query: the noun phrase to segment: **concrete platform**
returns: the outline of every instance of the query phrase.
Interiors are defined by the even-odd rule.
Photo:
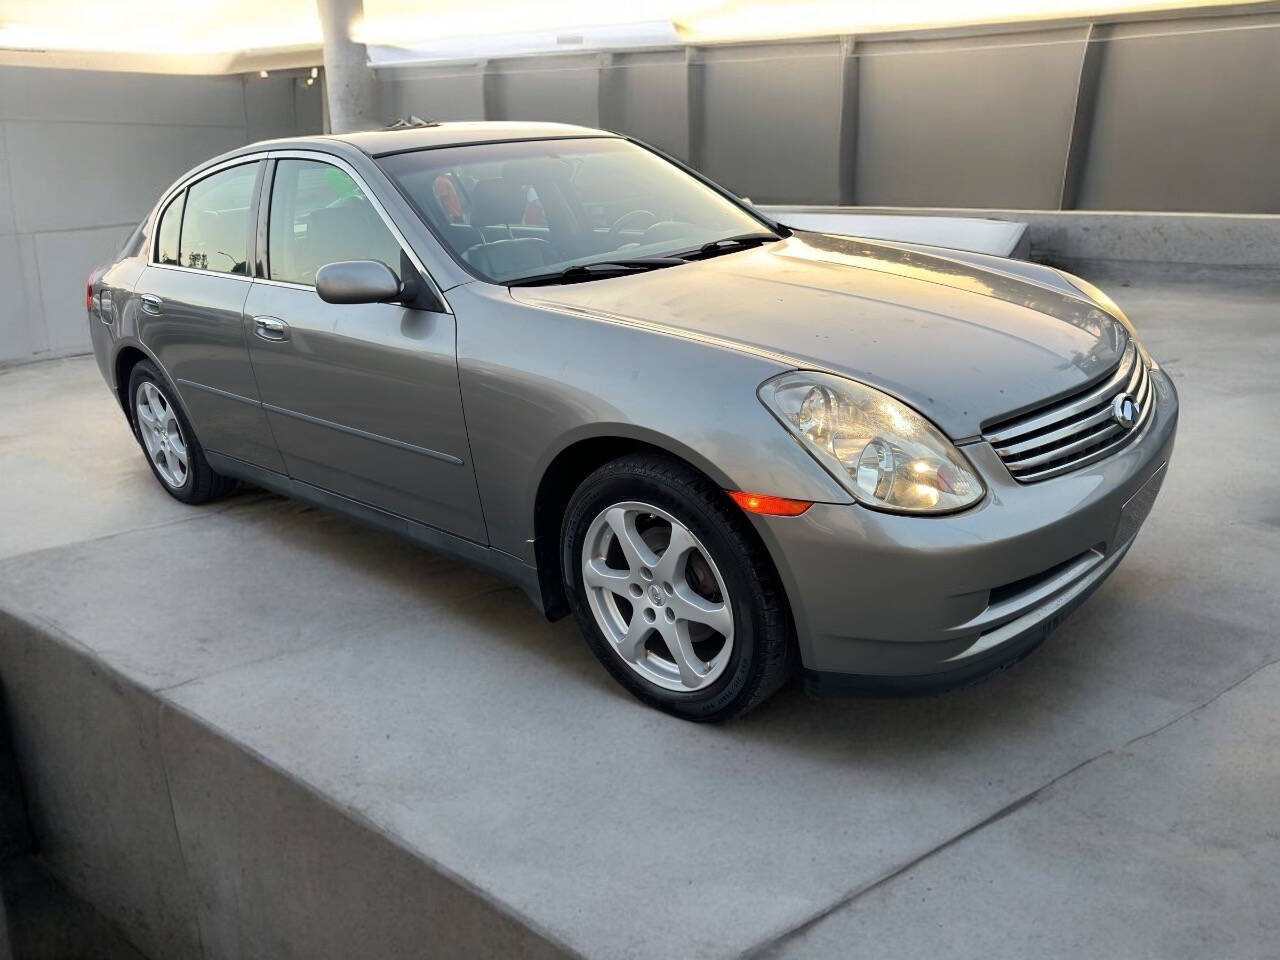
[[[112,920],[147,957],[563,956],[685,958],[748,955],[831,957],[1267,956],[1276,953],[1280,875],[1278,711],[1280,699],[1280,452],[1274,443],[1280,400],[1280,313],[1274,284],[1172,281],[1110,286],[1180,387],[1184,410],[1178,450],[1153,518],[1117,574],[1034,657],[987,684],[942,698],[912,701],[811,701],[795,686],[741,722],[713,729],[675,721],[632,702],[592,659],[571,623],[545,624],[514,587],[331,515],[250,490],[212,507],[184,508],[156,486],[89,359],[61,361],[0,373],[0,679],[40,858],[62,882]]]

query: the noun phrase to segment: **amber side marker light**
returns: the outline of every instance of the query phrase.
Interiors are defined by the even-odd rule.
[[[730,497],[745,511],[756,514],[782,516],[797,516],[802,514],[812,505],[810,501],[797,500],[774,496],[737,491],[728,491]]]

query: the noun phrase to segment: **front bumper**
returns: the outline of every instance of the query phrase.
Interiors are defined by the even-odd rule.
[[[1114,456],[1060,477],[1030,484],[1015,481],[986,441],[963,447],[987,485],[988,494],[977,507],[946,517],[913,517],[878,512],[856,505],[816,504],[798,518],[762,517],[758,526],[783,579],[795,620],[801,656],[811,688],[899,693],[962,684],[1014,660],[1035,646],[1111,573],[1130,546],[1162,482],[1177,431],[1178,403],[1175,387],[1162,370],[1151,372],[1158,405],[1142,434]]]

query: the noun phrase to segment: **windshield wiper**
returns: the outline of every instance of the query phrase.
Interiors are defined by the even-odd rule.
[[[506,282],[507,286],[531,286],[578,282],[645,271],[683,264],[687,262],[686,258],[676,257],[652,257],[601,261],[573,265],[558,271],[518,278]]]
[[[702,245],[698,250],[681,255],[685,260],[696,259],[703,259],[726,253],[749,248],[781,239],[777,234],[758,232],[738,235],[713,241]]]

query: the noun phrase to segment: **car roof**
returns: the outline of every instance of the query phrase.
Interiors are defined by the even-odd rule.
[[[256,149],[314,145],[319,141],[338,141],[346,143],[373,157],[433,148],[508,141],[588,137],[613,137],[617,135],[603,130],[567,124],[544,122],[515,122],[475,121],[471,122],[444,122],[401,128],[283,139],[250,145]]]

